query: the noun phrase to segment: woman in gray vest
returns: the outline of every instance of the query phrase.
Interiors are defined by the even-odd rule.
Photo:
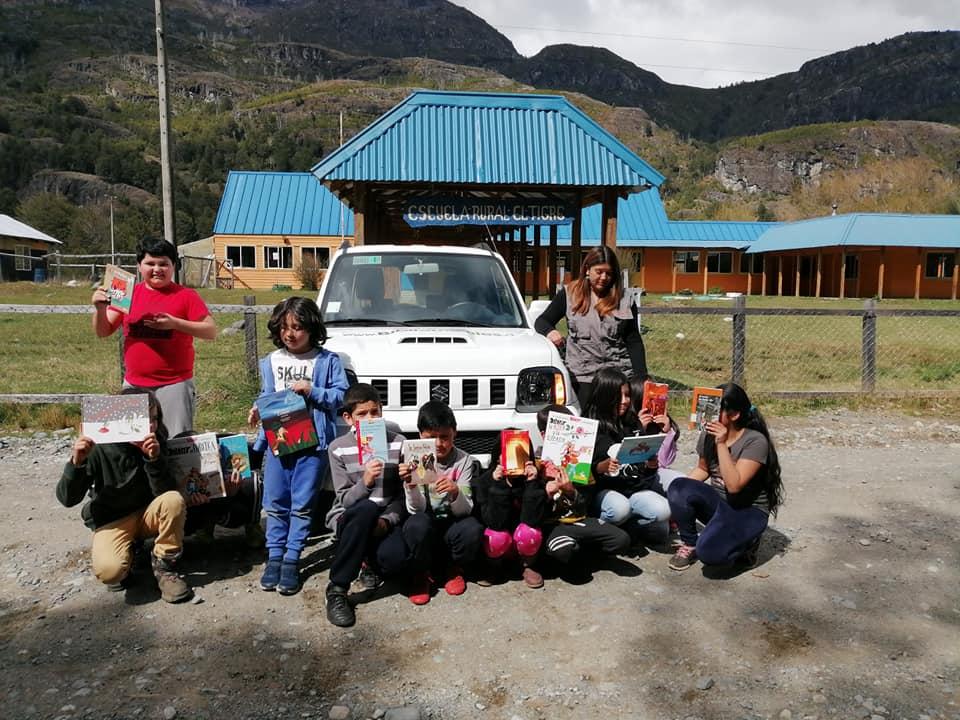
[[[647,376],[644,344],[637,324],[637,312],[630,295],[624,293],[619,263],[613,250],[607,246],[600,246],[589,251],[582,262],[579,276],[557,294],[548,307],[535,321],[535,329],[560,348],[564,343],[564,337],[555,329],[561,318],[566,318],[568,331],[565,360],[582,408],[590,395],[594,375],[603,366],[612,365],[628,375]]]

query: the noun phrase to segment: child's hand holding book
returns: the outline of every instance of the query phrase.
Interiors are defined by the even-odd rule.
[[[377,479],[382,475],[384,467],[384,463],[380,458],[375,458],[367,462],[364,467],[363,482],[367,488],[372,488],[375,484]]]

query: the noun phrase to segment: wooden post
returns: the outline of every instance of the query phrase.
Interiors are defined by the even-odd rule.
[[[783,257],[778,255],[778,288],[777,293],[778,297],[781,297],[783,293]]]
[[[533,238],[533,247],[532,249],[533,255],[532,299],[537,300],[540,294],[541,270],[540,246],[541,226],[537,225],[533,228],[534,233]]]
[[[877,296],[881,301],[883,298],[884,275],[885,269],[885,247],[881,247],[880,261],[878,273],[878,287]]]
[[[645,248],[640,248],[638,252],[640,253],[640,287],[645,289]]]
[[[840,256],[839,289],[839,299],[844,299],[845,295],[845,284],[846,262],[846,252],[841,248]]]
[[[676,255],[676,251],[672,251],[672,277],[671,294],[675,294],[677,291],[677,270]]]
[[[732,382],[744,387],[746,342],[746,315],[744,311],[746,306],[746,298],[742,295],[735,298],[732,328]]]
[[[920,300],[920,288],[922,272],[922,257],[923,249],[918,247],[918,258],[915,271],[915,285],[914,300]]]
[[[818,249],[817,254],[816,279],[816,286],[815,297],[818,298],[821,296],[822,268],[822,251]]]
[[[244,313],[245,361],[248,377],[250,380],[255,382],[258,378],[258,358],[256,313],[254,308],[255,302],[255,296],[243,296]]]
[[[801,270],[802,258],[800,255],[796,255],[794,259],[795,261],[795,291],[794,296],[799,298],[800,294]]]
[[[872,298],[865,301],[865,311],[862,322],[862,391],[866,393],[874,391],[876,378],[876,325],[875,302]]]
[[[761,280],[762,285],[761,292],[761,296],[766,296],[767,292],[767,256],[763,255],[762,265]]]
[[[519,254],[518,281],[519,289],[525,304],[526,302],[526,292],[527,288],[526,277],[527,243],[527,226],[520,227],[518,254]]]
[[[547,280],[548,286],[547,291],[548,297],[552,300],[556,294],[557,274],[557,251],[558,229],[558,225],[551,225],[549,229],[549,238],[548,269]]]
[[[578,195],[576,201],[576,205],[574,209],[574,217],[571,232],[571,272],[574,278],[578,278],[581,270],[581,250],[582,228],[582,198]]]
[[[746,294],[747,296],[751,295],[752,291],[752,272],[748,272],[747,277],[747,285]],[[749,269],[752,270],[752,265]],[[752,256],[751,259],[752,262]]]
[[[958,290],[958,280],[960,280],[960,251],[955,251],[954,256],[954,265],[952,277],[952,289],[951,300],[957,300]]]
[[[357,183],[355,187],[354,210],[354,246],[361,246],[366,244],[365,222],[366,202],[366,192],[367,188],[365,183]]]
[[[618,197],[615,188],[605,188],[603,192],[602,209],[601,245],[602,244],[612,248],[616,248],[617,240],[618,208]]]
[[[699,250],[699,261],[701,264],[703,275],[703,287],[702,294],[705,295],[708,293],[708,279],[707,258],[707,254],[706,250]]]

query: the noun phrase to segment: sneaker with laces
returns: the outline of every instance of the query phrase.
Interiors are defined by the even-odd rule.
[[[407,595],[411,602],[416,605],[424,605],[430,602],[431,594],[431,580],[427,572],[418,572],[412,577],[408,590]]]
[[[349,627],[354,625],[356,621],[356,617],[355,612],[349,601],[348,597],[347,588],[330,583],[327,587],[325,592],[326,606],[326,616],[329,622],[334,625],[340,627]]]
[[[260,586],[263,591],[272,591],[276,590],[280,580],[281,569],[282,561],[280,557],[268,559],[263,573],[260,580]]]
[[[382,577],[365,562],[362,565],[357,581],[360,587],[364,591],[374,591],[384,584]]]
[[[685,570],[692,566],[696,561],[696,547],[682,543],[677,549],[669,563],[669,567],[674,570],[681,571]]]
[[[189,599],[193,596],[193,592],[182,576],[178,574],[174,568],[173,561],[153,556],[152,562],[153,572],[160,590],[162,599],[169,603],[178,603]]]
[[[451,566],[447,572],[447,579],[444,585],[444,589],[447,594],[453,596],[462,595],[466,589],[466,582],[464,578],[463,571],[459,566]]]
[[[281,564],[279,581],[276,587],[278,593],[285,596],[296,594],[301,589],[301,585],[299,569],[299,563],[296,561],[283,560]]]
[[[531,567],[527,566],[523,568],[522,577],[525,586],[531,589],[538,589],[544,587],[544,580],[542,574]]]

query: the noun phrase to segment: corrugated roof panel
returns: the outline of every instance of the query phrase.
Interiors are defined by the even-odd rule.
[[[214,233],[246,235],[304,235],[335,236],[341,234],[341,208],[343,207],[344,234],[353,235],[353,212],[343,206],[341,202],[310,173],[291,173],[231,171],[228,176],[214,226]]]
[[[313,172],[320,180],[509,184],[525,185],[660,186],[664,177],[561,96],[470,93],[416,92],[314,167]]]
[[[750,246],[749,253],[829,247],[880,246],[920,247],[960,249],[960,215],[918,215],[875,213],[856,213],[818,218],[782,224],[770,230]]]

